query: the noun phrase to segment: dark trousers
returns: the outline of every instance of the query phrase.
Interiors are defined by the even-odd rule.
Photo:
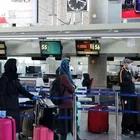
[[[67,136],[70,132],[73,136],[73,119],[69,120],[60,120],[59,123],[59,132],[61,135],[61,140],[66,140],[67,138]],[[70,117],[71,115],[71,118],[73,114],[73,110],[71,109],[60,109],[59,114],[61,116],[69,116]],[[77,135],[77,140],[80,140],[78,133]]]
[[[128,113],[122,112],[122,121],[121,125],[122,127],[122,131],[130,130],[131,131],[135,131],[136,129],[136,114],[130,113]],[[122,107],[122,111],[128,110],[131,111],[135,111],[136,109],[136,98],[134,97],[122,97],[121,100]]]
[[[19,110],[8,110],[7,112],[7,116],[9,116],[15,119],[16,125],[16,131],[18,134],[21,130],[20,123],[20,115]]]

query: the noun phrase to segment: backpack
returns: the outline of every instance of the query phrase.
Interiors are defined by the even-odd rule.
[[[59,105],[62,104],[62,100],[64,99],[59,99],[59,96],[61,98],[63,96],[64,92],[64,90],[62,94],[60,87],[60,80],[61,79],[57,78],[52,82],[52,84],[50,88],[50,96],[51,100],[55,105]],[[58,100],[57,98],[58,96]]]

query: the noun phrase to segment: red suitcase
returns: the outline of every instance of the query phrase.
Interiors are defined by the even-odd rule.
[[[42,126],[39,126],[34,128],[33,136],[33,140],[54,140],[54,132],[46,127]]]
[[[109,113],[102,110],[108,109],[107,107],[99,105],[96,106],[91,108],[90,109],[88,112],[88,131],[90,132],[97,133],[108,132],[109,126]]]
[[[15,120],[11,118],[0,118],[0,140],[16,140],[16,129]]]

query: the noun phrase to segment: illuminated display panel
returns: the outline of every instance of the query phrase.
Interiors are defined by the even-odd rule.
[[[5,57],[6,55],[6,46],[4,41],[0,41],[0,57]]]
[[[41,56],[61,56],[62,54],[62,48],[61,41],[40,41],[40,44]]]
[[[97,41],[93,41],[89,40],[85,41],[87,40],[77,40],[76,43],[76,51],[77,55],[95,55],[99,54],[99,52],[101,48],[100,43]]]

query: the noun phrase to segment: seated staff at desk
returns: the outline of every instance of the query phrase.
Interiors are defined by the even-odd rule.
[[[13,58],[9,59],[8,59],[4,66],[4,68],[5,72],[3,73],[1,78],[0,81],[0,109],[6,110],[7,116],[12,116],[16,121],[16,131],[17,133],[20,132],[20,119],[19,106],[19,102],[18,100],[19,94],[23,94],[22,95],[31,99],[33,99],[37,98],[37,97],[31,94],[22,87],[18,79],[17,68],[16,63],[16,59],[11,59]]]

